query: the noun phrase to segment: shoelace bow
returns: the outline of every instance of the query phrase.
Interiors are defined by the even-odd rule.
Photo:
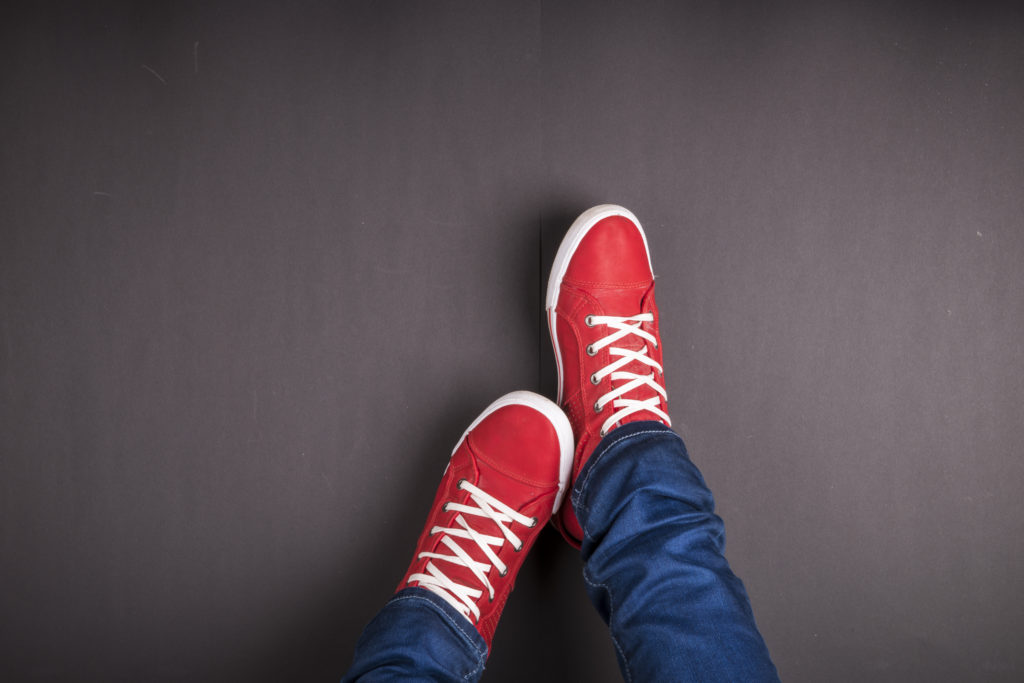
[[[507,539],[517,553],[523,548],[523,542],[505,525],[514,522],[533,528],[538,522],[537,518],[524,516],[466,480],[458,481],[457,489],[469,491],[473,506],[449,501],[444,504],[443,510],[459,512],[454,521],[458,528],[432,527],[430,535],[444,533],[441,543],[454,553],[449,555],[432,552],[422,552],[416,557],[445,561],[468,568],[486,589],[490,600],[494,601],[495,591],[488,577],[492,566],[504,577],[509,570],[492,548],[500,548]],[[410,576],[407,583],[418,582],[420,586],[429,590],[440,596],[468,619],[471,615],[474,622],[480,619],[480,610],[476,602],[483,595],[483,591],[457,583],[450,578],[431,561],[426,564],[426,573],[417,573]],[[464,514],[493,520],[502,533],[502,537],[484,534],[477,531],[466,521]],[[490,563],[473,560],[454,538],[472,540]]]
[[[662,366],[648,355],[648,342],[657,348],[657,339],[650,333],[642,329],[642,323],[654,321],[653,313],[643,313],[625,317],[588,315],[584,323],[589,327],[603,324],[614,331],[590,345],[585,349],[588,355],[593,356],[604,347],[609,346],[609,355],[616,359],[590,376],[592,384],[597,385],[610,374],[612,382],[624,382],[603,395],[594,403],[594,411],[599,413],[609,403],[618,410],[610,415],[602,425],[600,433],[602,437],[621,419],[640,411],[651,412],[664,421],[666,425],[671,426],[670,417],[660,409],[660,398],[667,398],[667,391],[656,378],[663,373]],[[635,335],[646,341],[643,348],[638,351],[610,345],[630,335]],[[642,400],[623,397],[627,394],[643,387],[653,390],[657,394]],[[654,369],[650,374],[640,374],[624,370],[626,366],[636,362]]]

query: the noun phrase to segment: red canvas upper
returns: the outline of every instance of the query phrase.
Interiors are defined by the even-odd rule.
[[[481,616],[466,615],[486,641],[489,650],[499,618],[521,564],[540,531],[551,516],[559,485],[560,444],[556,431],[550,420],[540,412],[524,405],[506,405],[490,413],[471,429],[455,450],[441,482],[410,566],[397,589],[420,585],[422,581],[410,580],[413,575],[425,573],[430,562],[454,582],[483,591],[482,596],[475,601]],[[519,513],[536,520],[532,528],[514,521],[504,524],[523,542],[518,552],[507,539],[494,553],[508,566],[504,576],[492,565],[486,575],[495,590],[493,601],[484,586],[471,570],[461,565],[441,559],[419,557],[423,551],[451,555],[452,551],[442,543],[444,532],[431,533],[438,528],[461,528],[456,518],[461,517],[477,533],[505,539],[496,522],[489,518],[471,515],[446,509],[446,504],[457,503],[474,506],[470,492],[458,489],[460,480],[467,481]],[[454,541],[475,561],[490,564],[490,560],[473,540],[453,537]]]
[[[573,252],[563,282],[568,281],[587,287],[605,290],[634,289],[638,286],[650,285],[653,280],[644,240],[636,225],[625,216],[611,216],[600,221],[590,229]]]
[[[647,354],[661,366],[662,357],[654,292],[654,280],[644,239],[639,227],[625,216],[612,216],[596,222],[586,233],[572,254],[561,283],[553,316],[548,316],[557,345],[562,376],[560,403],[570,420],[576,442],[572,476],[573,481],[601,438],[600,429],[614,408],[606,404],[600,412],[595,411],[595,402],[615,387],[626,383],[606,376],[595,386],[591,380],[593,374],[617,359],[610,354],[611,346],[639,351],[647,345]],[[633,316],[642,313],[653,313],[654,322],[644,322],[640,327],[658,339],[657,347],[636,335],[629,335],[591,356],[586,353],[586,348],[608,334],[609,329],[585,324],[588,316]],[[583,534],[571,504],[567,502],[556,516],[555,524],[570,542],[578,547]],[[657,416],[645,410],[624,417],[618,424],[642,420],[662,420]],[[625,394],[623,398],[647,399],[655,394],[645,385]],[[624,370],[639,373],[651,372],[651,368],[633,361]],[[659,408],[667,413],[666,401],[659,396]],[[657,372],[657,382],[664,387],[664,378]]]

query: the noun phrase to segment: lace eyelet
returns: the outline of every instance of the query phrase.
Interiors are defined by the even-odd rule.
[[[593,327],[594,324],[592,315],[587,315],[589,316],[586,316],[584,321],[587,327]]]
[[[508,570],[507,567],[504,571],[500,571],[499,574],[499,576],[504,577],[508,574]]]
[[[594,349],[593,345],[589,345],[586,347],[586,351],[587,355],[592,357],[596,355],[597,351]]]
[[[442,506],[442,510],[446,512],[449,510],[449,502],[445,502]]]
[[[529,526],[531,528],[533,528],[537,526],[538,522],[539,521],[537,517],[533,517]]]
[[[593,385],[598,385],[600,382],[595,373],[591,375],[590,380]]]
[[[594,407],[594,408],[595,413],[599,413],[602,412],[604,406],[599,403],[600,402],[595,402]]]
[[[602,429],[599,432],[600,437],[604,438],[607,434],[607,431],[606,431]]]
[[[463,488],[463,484],[467,482],[468,481],[464,478],[460,478],[457,483],[456,489],[460,490],[464,489]]]

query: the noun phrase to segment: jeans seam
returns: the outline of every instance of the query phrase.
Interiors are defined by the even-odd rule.
[[[423,596],[415,595],[405,595],[403,596],[394,596],[388,603],[392,603],[405,600],[416,600],[421,601],[429,605],[446,620],[457,630],[461,633],[478,657],[477,667],[472,671],[464,676],[464,680],[471,680],[479,674],[484,668],[484,662],[485,652],[481,652],[469,634],[448,614],[431,600]]]
[[[621,442],[638,437],[654,435],[668,436],[680,439],[678,435],[669,430],[660,429],[640,430],[620,437],[610,443],[593,456],[593,463],[588,463],[589,467],[585,477],[582,481],[578,479],[573,488],[573,494],[577,494],[574,501],[583,512],[589,510],[589,506],[582,502],[583,489],[587,487],[594,471],[605,456]],[[630,663],[612,628],[615,611],[615,600],[614,593],[607,584],[597,583],[591,580],[585,568],[583,574],[584,580],[589,586],[602,589],[607,593],[609,601],[609,610],[608,621],[610,638],[623,663],[623,673],[627,683],[632,683],[632,674],[630,668]],[[581,527],[585,537],[593,541],[593,537],[581,521]]]
[[[606,591],[609,597],[609,614],[608,618],[609,634],[615,648],[618,652],[624,665],[624,672],[626,683],[631,683],[632,679],[629,662],[623,649],[618,641],[612,628],[611,629],[615,608],[615,601],[613,592],[606,584],[600,583],[596,583],[589,578],[585,568],[583,574],[584,581],[591,587],[600,588]]]

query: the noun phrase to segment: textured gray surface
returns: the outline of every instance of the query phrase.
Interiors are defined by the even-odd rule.
[[[0,674],[6,680],[335,680],[346,667],[356,636],[400,578],[450,448],[474,415],[500,393],[521,388],[553,393],[553,366],[540,313],[542,282],[558,241],[576,213],[595,203],[620,202],[640,215],[654,248],[672,414],[715,493],[729,533],[728,556],[750,591],[757,617],[783,678],[792,681],[1016,681],[1024,677],[1024,510],[1020,501],[1024,435],[1024,14],[999,4],[862,3],[854,10],[813,3],[360,3],[291,6],[127,3],[6,10],[1,26],[0,208]],[[499,630],[485,681],[619,680],[611,647],[582,590],[578,558],[550,531],[528,561]]]

